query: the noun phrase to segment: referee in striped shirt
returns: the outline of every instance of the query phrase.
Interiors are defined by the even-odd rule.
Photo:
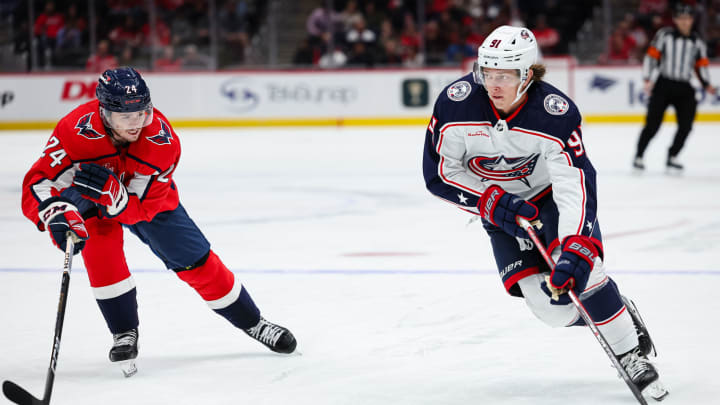
[[[678,2],[674,8],[673,19],[675,27],[666,27],[658,31],[648,49],[643,61],[643,74],[646,94],[650,94],[645,125],[640,135],[633,167],[641,171],[645,168],[643,156],[648,145],[659,129],[665,111],[669,105],[673,105],[676,113],[678,128],[668,154],[666,164],[668,170],[680,171],[684,168],[677,160],[677,156],[683,147],[692,127],[696,112],[697,102],[694,88],[689,84],[694,70],[704,89],[713,94],[716,90],[709,84],[708,61],[705,42],[692,30],[694,19],[694,11],[691,5]]]

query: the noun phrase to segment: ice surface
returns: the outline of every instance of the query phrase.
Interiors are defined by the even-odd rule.
[[[363,404],[634,404],[634,399],[587,328],[551,329],[534,318],[522,301],[506,295],[499,280],[486,235],[479,224],[466,226],[468,215],[426,192],[420,171],[424,127],[411,128],[179,130],[184,152],[175,176],[182,201],[222,259],[241,278],[268,319],[291,328],[298,338],[300,355],[283,356],[272,353],[210,311],[201,299],[127,232],[126,253],[137,283],[141,326],[139,373],[128,379],[106,358],[112,339],[95,304],[80,257],[76,257],[53,397],[53,404]],[[720,275],[717,257],[720,235],[720,141],[716,124],[697,124],[680,158],[688,168],[681,178],[664,174],[664,159],[675,126],[666,124],[647,150],[647,174],[633,176],[630,167],[639,125],[589,125],[584,128],[586,148],[599,174],[599,211],[609,272],[638,306],[659,349],[658,368],[671,393],[664,404],[717,404],[720,392],[715,376],[720,359],[717,347]],[[1,133],[0,206],[0,380],[11,379],[38,396],[42,395],[50,352],[59,289],[62,253],[20,213],[20,187],[24,173],[40,153],[50,132]]]

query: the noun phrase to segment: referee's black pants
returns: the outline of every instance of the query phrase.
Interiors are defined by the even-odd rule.
[[[656,134],[662,122],[665,110],[671,104],[675,109],[678,127],[672,144],[667,155],[674,157],[681,151],[690,132],[695,118],[697,104],[694,88],[687,82],[671,80],[660,76],[654,86],[650,96],[645,125],[640,135],[637,148],[636,157],[642,157],[650,141]]]

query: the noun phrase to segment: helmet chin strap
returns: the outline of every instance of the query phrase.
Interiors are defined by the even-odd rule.
[[[511,104],[512,105],[519,101],[522,97],[528,90],[532,84],[532,80],[531,71],[529,68],[525,79],[520,85],[518,88],[516,97]],[[527,82],[527,85],[524,84]]]
[[[522,97],[527,91],[533,82],[531,80],[523,89],[523,84],[518,88],[517,95],[516,97],[511,104],[512,105],[519,101]]]

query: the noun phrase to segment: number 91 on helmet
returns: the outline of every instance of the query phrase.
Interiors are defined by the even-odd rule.
[[[99,103],[101,117],[105,126],[119,130],[129,130],[142,128],[150,124],[153,119],[153,109],[149,89],[141,76],[135,69],[127,67],[107,70],[100,75],[96,92]]]

